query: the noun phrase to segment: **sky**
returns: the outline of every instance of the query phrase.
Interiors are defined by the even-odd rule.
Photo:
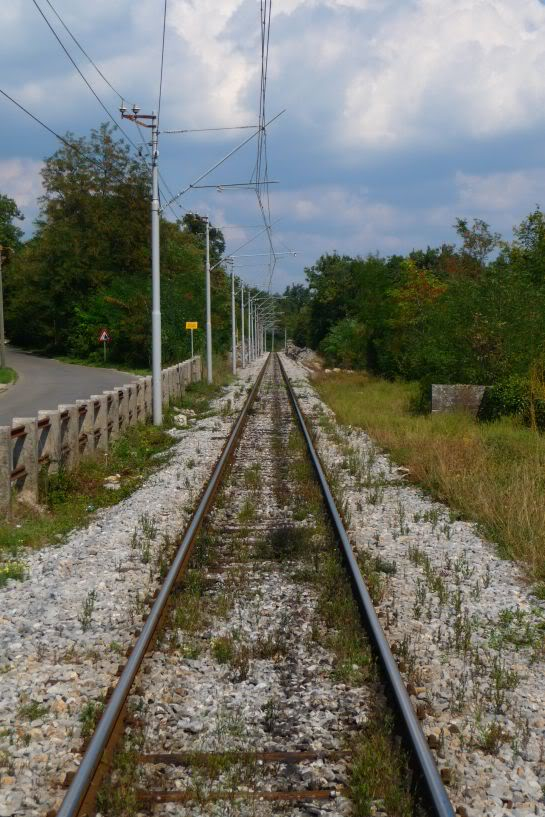
[[[509,239],[513,229],[545,196],[545,4],[537,0],[317,0],[273,0],[266,105],[268,118],[286,109],[267,131],[270,189],[276,251],[295,250],[296,256],[280,256],[274,274],[272,288],[281,292],[288,283],[304,282],[304,270],[324,252],[389,255],[456,241],[455,218],[482,218]],[[160,172],[174,194],[185,187],[250,134],[245,130],[169,135],[165,130],[231,127],[257,123],[260,71],[260,3],[256,0],[168,0],[161,113]],[[11,0],[0,5],[0,86],[57,132],[84,135],[108,118],[50,33],[33,0]],[[68,26],[129,106],[136,102],[148,114],[158,102],[164,0],[50,0]],[[0,192],[13,196],[26,216],[25,229],[30,232],[37,209],[42,161],[58,147],[57,140],[0,96]],[[252,190],[193,189],[178,201],[183,208],[205,214],[224,230],[229,253],[260,231],[261,217]],[[37,0],[104,103],[119,123],[119,97],[97,74],[57,22],[46,0]],[[255,139],[205,180],[214,184],[248,182],[255,164]],[[266,257],[237,258],[237,272],[251,284],[264,285],[268,277]],[[263,235],[241,252],[266,252]],[[140,140],[133,124],[123,123],[135,142]]]

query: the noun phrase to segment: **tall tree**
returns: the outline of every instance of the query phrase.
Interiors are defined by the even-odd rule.
[[[16,250],[20,248],[23,235],[22,229],[13,222],[17,220],[23,220],[24,216],[19,209],[15,201],[6,195],[0,193],[0,245]]]

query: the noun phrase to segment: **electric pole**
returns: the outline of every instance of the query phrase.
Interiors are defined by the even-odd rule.
[[[210,227],[208,217],[205,217],[206,229],[206,259],[205,263],[206,277],[206,334],[207,356],[207,380],[208,384],[212,384],[213,380],[212,361],[212,336],[211,313],[211,296],[210,273]]]
[[[1,368],[6,368],[5,349],[4,315],[3,290],[2,267],[2,255],[5,248],[0,244],[0,364]]]
[[[237,358],[236,335],[236,322],[235,299],[234,265],[231,261],[231,306],[232,340],[232,371],[233,375],[236,375],[237,369]]]
[[[241,367],[244,368],[246,364],[245,363],[246,354],[245,351],[245,326],[244,297],[244,285],[241,280]]]
[[[122,102],[120,109],[122,118],[130,120],[143,127],[150,128],[152,132],[151,152],[152,182],[151,213],[152,286],[152,401],[153,423],[158,426],[162,424],[162,375],[161,326],[160,281],[160,219],[158,177],[158,121],[155,111],[150,115],[139,114],[139,106],[133,105],[131,114],[127,113],[127,109]]]

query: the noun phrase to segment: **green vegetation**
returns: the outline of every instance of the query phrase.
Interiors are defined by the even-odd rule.
[[[515,229],[513,242],[503,241],[479,218],[471,226],[461,218],[455,223],[461,246],[448,245],[411,252],[407,257],[324,255],[306,271],[308,286],[296,285],[288,287],[285,293],[290,334],[296,343],[318,349],[325,355],[328,365],[367,370],[390,379],[418,381],[421,389],[414,399],[423,408],[428,407],[430,383],[478,383],[494,387],[483,408],[485,417],[492,419],[505,414],[520,414],[526,423],[545,429],[545,215],[537,208]]]
[[[316,384],[320,395],[335,412],[340,423],[364,428],[380,446],[390,452],[394,460],[408,468],[410,479],[426,488],[439,500],[447,502],[455,512],[479,523],[484,534],[498,545],[501,556],[525,561],[531,578],[541,581],[545,578],[545,440],[511,417],[488,423],[478,423],[465,413],[418,415],[412,409],[418,390],[417,384],[394,383],[361,374],[348,375],[340,373],[322,377]]]
[[[75,361],[103,365],[103,348],[97,341],[101,328],[108,327],[111,337],[106,365],[146,371],[151,361],[150,176],[144,163],[131,157],[127,143],[116,139],[112,126],[104,124],[85,138],[68,137],[76,149],[64,144],[45,161],[42,171],[43,193],[34,235],[24,243],[16,221],[22,217],[14,200],[0,194],[0,243],[3,247],[6,332],[13,344]],[[185,329],[185,320],[198,320],[200,328],[195,334],[195,351],[201,354],[204,344],[205,293],[204,288],[204,222],[188,214],[179,222],[161,220],[161,277],[163,360],[166,364],[190,357],[190,335]],[[218,265],[212,272],[212,317],[215,350],[222,352],[230,346],[230,285],[224,269]],[[214,265],[221,257],[226,246],[220,229],[210,227],[211,260]]]
[[[17,381],[17,374],[14,369],[7,367],[3,367],[5,368],[0,368],[0,384],[8,384]]]

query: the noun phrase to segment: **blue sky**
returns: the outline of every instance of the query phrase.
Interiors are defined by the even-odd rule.
[[[482,217],[505,236],[537,204],[543,203],[545,182],[545,7],[540,0],[336,0],[273,0],[267,107],[270,116],[286,107],[286,112],[271,128],[268,136],[270,177],[281,182],[271,187],[271,202],[278,249],[295,248],[297,257],[279,260],[273,282],[275,290],[304,279],[303,269],[324,252],[335,250],[352,254],[400,252],[456,240],[452,226],[456,217]],[[254,123],[257,118],[259,67],[259,0],[168,0],[162,128],[193,128]],[[13,0],[0,6],[2,87],[61,134],[68,130],[82,136],[106,117],[70,64],[30,0]],[[150,111],[157,103],[163,0],[51,0],[66,22],[126,101]],[[0,190],[15,197],[30,223],[35,214],[42,159],[56,149],[55,139],[1,98]],[[161,170],[169,186],[177,192],[244,138],[245,131],[194,135],[162,135],[160,152]],[[230,252],[257,231],[259,215],[253,193],[198,190],[183,198],[184,207],[206,213],[224,228]],[[237,182],[249,179],[256,157],[253,143],[211,176],[210,182]],[[66,44],[107,106],[117,115],[119,99],[97,76],[71,42]],[[262,259],[240,261],[240,274],[258,285],[267,275]],[[259,240],[245,251],[263,252],[266,244]],[[53,21],[45,0],[39,0]]]

